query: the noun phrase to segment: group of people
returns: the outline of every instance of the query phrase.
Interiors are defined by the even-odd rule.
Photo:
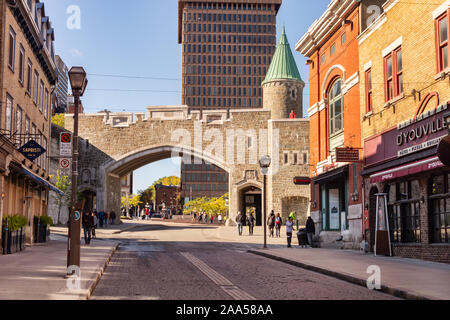
[[[105,227],[109,224],[113,225],[116,218],[116,215],[114,211],[108,212],[101,211],[99,212],[95,211],[91,212],[87,211],[83,214],[82,221],[82,228],[83,226],[85,244],[88,245],[90,244],[92,238],[96,238],[96,229]]]
[[[283,220],[279,212],[275,215],[273,209],[266,222],[269,229],[269,237],[273,237],[281,238],[281,229],[283,225]],[[237,222],[239,236],[242,236],[243,232],[243,228],[246,224],[249,228],[249,236],[253,235],[253,231],[255,224],[256,220],[252,213],[244,215],[239,211],[236,220],[236,224]],[[293,231],[295,230],[294,223],[296,219],[296,212],[294,211],[289,214],[288,219],[285,224],[286,228],[287,242],[287,247],[292,249],[292,239]],[[315,233],[315,226],[314,222],[311,217],[308,217],[305,230],[310,248],[314,247],[313,246],[313,236]]]
[[[239,236],[242,236],[243,232],[243,228],[246,224],[249,228],[249,235],[251,236],[253,235],[254,227],[256,222],[256,218],[254,217],[253,213],[249,213],[245,215],[240,212],[238,212],[238,214],[236,218],[236,222],[238,226],[238,230]]]
[[[209,215],[203,212],[198,213],[194,212],[192,215],[192,221],[194,222],[206,224],[214,224],[215,218],[215,216],[210,214]],[[224,224],[223,223],[223,215],[221,214],[220,213],[217,217],[217,223],[220,225]]]

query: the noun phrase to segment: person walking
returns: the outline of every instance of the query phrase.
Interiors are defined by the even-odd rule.
[[[90,243],[92,236],[93,218],[89,211],[84,213],[82,220],[82,224],[84,232],[84,237],[85,243],[86,245],[90,245]]]
[[[238,232],[239,236],[242,236],[243,227],[242,218],[243,218],[241,212],[238,212],[238,214],[236,218],[236,222],[238,227]]]
[[[92,215],[93,221],[92,234],[92,238],[96,239],[96,229],[98,226],[98,220],[97,216],[96,216],[93,211]]]
[[[269,237],[274,237],[275,219],[275,215],[273,209],[267,221],[267,225],[269,228]]]
[[[312,218],[310,217],[308,217],[306,224],[306,231],[310,248],[313,248],[313,236],[315,233],[315,224]]]
[[[255,218],[251,212],[248,216],[247,221],[249,229],[249,236],[252,236],[253,234],[254,226],[255,222]]]
[[[106,228],[109,222],[110,217],[110,213],[108,212],[106,212],[105,215],[105,226]]]
[[[210,222],[210,224],[213,224],[214,222],[214,216],[211,214],[209,218]]]
[[[218,217],[218,224],[221,225],[222,225],[223,218],[222,214],[219,214]]]
[[[99,224],[100,228],[103,228],[105,216],[105,212],[104,211],[100,211],[98,215],[99,220]]]
[[[294,224],[293,219],[292,217],[289,217],[288,221],[286,223],[287,242],[287,247],[289,248],[293,247],[291,246],[292,238],[293,228]]]
[[[148,220],[149,220],[149,217],[150,211],[147,207],[145,214],[145,219]]]
[[[292,218],[292,219],[295,224],[296,219],[297,221],[297,216],[296,218],[297,214],[296,211],[294,211],[290,213],[289,217]],[[293,227],[293,230],[295,230],[295,227]]]
[[[115,223],[116,216],[115,211],[111,211],[110,216],[111,221],[110,224],[112,225],[116,224]]]
[[[276,233],[276,237],[281,237],[282,217],[281,219],[280,213],[277,213],[277,215],[275,219],[275,225]]]

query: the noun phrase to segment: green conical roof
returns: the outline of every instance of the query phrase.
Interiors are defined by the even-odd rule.
[[[302,81],[301,77],[299,72],[293,55],[285,32],[285,28],[283,26],[283,31],[278,45],[272,60],[270,67],[262,84],[263,85],[268,82],[275,80],[297,80]]]

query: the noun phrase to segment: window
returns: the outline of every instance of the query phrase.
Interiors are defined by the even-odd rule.
[[[16,34],[12,28],[10,28],[9,43],[9,54],[8,65],[10,69],[14,72],[15,58],[15,48]]]
[[[19,66],[19,81],[22,85],[22,86],[24,85],[25,61],[25,50],[21,44],[20,49]]]
[[[43,169],[46,170],[47,170],[47,152],[46,153],[45,152],[43,156],[42,155],[43,161]],[[47,151],[47,143],[47,139],[45,136],[43,139],[43,148]]]
[[[44,107],[44,113],[45,119],[48,119],[49,111],[49,92],[46,88],[45,90]]]
[[[32,83],[32,63],[29,59],[28,61],[27,76],[27,92],[31,97]]]
[[[420,191],[420,184],[418,180],[413,180],[411,181],[403,181],[389,185],[388,196],[388,203],[389,221],[391,237],[392,242],[401,243],[421,243],[420,216],[420,200],[421,196]]]
[[[389,101],[396,97],[400,96],[403,92],[403,79],[402,58],[402,54],[401,47],[398,48],[384,58],[385,78],[385,89],[386,101]]]
[[[442,72],[449,67],[449,58],[448,49],[450,28],[449,23],[449,18],[450,14],[447,12],[436,20],[437,46],[436,45],[437,51],[437,60],[438,72]]]
[[[38,103],[38,86],[39,86],[38,82],[39,76],[37,71],[36,70],[34,74],[33,93],[33,101],[35,104],[36,106]]]
[[[8,133],[11,138],[12,134],[12,128],[13,108],[13,98],[8,94],[7,93],[6,100],[6,110],[5,125],[5,129],[7,133]]]
[[[343,103],[342,84],[342,80],[338,78],[332,85],[328,95],[329,99],[329,120],[330,136],[331,136],[339,132],[343,129]]]
[[[37,143],[42,146],[42,134],[40,130],[38,132],[38,136],[36,140]],[[42,164],[42,160],[43,156],[41,156],[37,158],[37,164],[40,168]]]
[[[323,64],[325,63],[325,54],[322,54],[321,58],[320,59],[320,63]]]
[[[41,112],[41,113],[43,112],[44,98],[44,84],[42,80],[40,82],[39,99],[39,109]]]
[[[331,56],[335,53],[336,49],[336,44],[335,43],[331,46],[330,51],[330,56]]]
[[[435,243],[450,243],[450,174],[435,176],[431,179],[430,194],[429,196],[430,200],[430,242]]]
[[[16,116],[16,133],[18,134],[16,137],[16,142],[17,144],[21,144],[22,140],[20,135],[22,134],[22,119],[23,113],[22,115],[22,110],[19,105],[18,107],[17,105]]]
[[[373,101],[372,84],[371,73],[371,69],[368,69],[365,73],[366,93],[366,113],[368,113],[372,112],[373,108]]]
[[[346,34],[345,31],[341,37],[341,45],[344,45],[345,44],[347,39],[346,38]]]
[[[27,115],[26,117],[25,124],[25,133],[26,141],[24,142],[28,142],[30,138],[30,119]]]

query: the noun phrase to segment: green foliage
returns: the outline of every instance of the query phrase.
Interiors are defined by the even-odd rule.
[[[53,221],[51,217],[47,216],[41,216],[40,219],[40,224],[43,225],[53,225]]]
[[[136,207],[143,203],[140,200],[140,195],[136,195],[132,196],[122,197],[121,200],[122,207]]]
[[[16,214],[17,215],[15,215],[11,217],[4,217],[2,223],[3,221],[3,228],[7,227],[6,226],[6,219],[8,223],[8,227],[9,231],[13,231],[11,232],[17,231],[25,227],[28,221],[27,218]]]
[[[54,124],[62,128],[64,128],[65,124],[65,115],[63,114],[55,114],[57,115],[53,116],[51,120],[53,124]]]
[[[188,215],[194,213],[198,213],[203,212],[209,215],[217,216],[220,214],[226,216],[228,208],[227,206],[228,194],[226,194],[219,198],[199,198],[189,201],[191,202],[186,203],[184,207],[183,214]]]

